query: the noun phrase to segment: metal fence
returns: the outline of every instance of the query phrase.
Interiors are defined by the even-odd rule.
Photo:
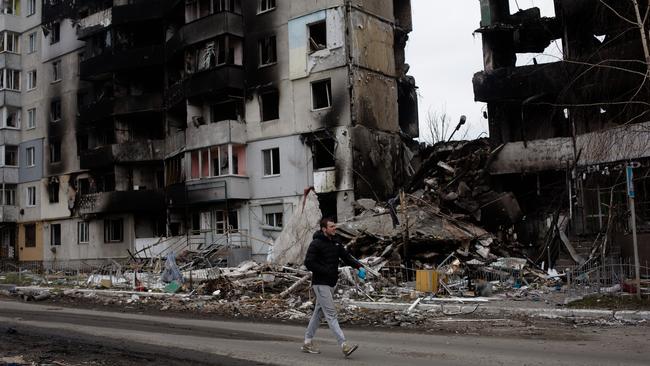
[[[581,295],[592,293],[609,293],[636,292],[635,277],[635,262],[631,259],[606,258],[598,262],[588,262],[583,265],[566,272],[567,276],[567,282],[570,294]],[[650,263],[644,261],[640,266],[641,289],[644,294],[650,292]]]

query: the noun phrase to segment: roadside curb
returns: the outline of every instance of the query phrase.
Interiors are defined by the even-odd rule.
[[[488,305],[484,302],[478,302],[474,303],[452,304],[419,304],[416,309],[442,313],[446,315],[455,315],[472,314],[490,316],[503,317],[504,315],[534,317],[550,319],[585,319],[594,320],[598,319],[607,320],[614,320],[634,322],[643,321],[650,321],[650,311],[643,311],[621,310],[617,311],[609,310],[585,309],[561,309],[539,308],[503,307],[492,305]],[[365,302],[352,301],[347,304],[367,309],[384,310],[407,311],[412,304],[407,303]]]

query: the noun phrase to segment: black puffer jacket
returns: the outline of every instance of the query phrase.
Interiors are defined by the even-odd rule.
[[[340,243],[336,242],[328,237],[320,230],[313,234],[313,240],[309,246],[304,263],[307,268],[312,272],[312,285],[327,285],[333,287],[336,285],[338,278],[338,271],[339,259],[343,260],[346,264],[355,268],[360,268],[360,264],[354,259]]]

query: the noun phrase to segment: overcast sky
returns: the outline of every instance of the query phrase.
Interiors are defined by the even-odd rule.
[[[424,125],[428,111],[437,112],[446,111],[455,127],[461,115],[467,115],[468,138],[474,138],[488,131],[487,120],[482,117],[482,111],[486,106],[482,103],[474,102],[472,79],[473,73],[483,70],[481,38],[479,34],[473,35],[473,31],[479,27],[480,19],[480,6],[478,0],[457,0],[452,2],[436,0],[412,0],[413,31],[409,36],[406,52],[406,61],[411,66],[409,74],[414,76],[419,89],[419,113],[421,138],[425,133]],[[553,0],[511,0],[511,12],[516,12],[518,4],[522,10],[535,5],[540,8],[543,16],[554,16],[553,7]],[[531,63],[532,55],[519,55],[518,64]],[[558,45],[552,45],[556,50]]]

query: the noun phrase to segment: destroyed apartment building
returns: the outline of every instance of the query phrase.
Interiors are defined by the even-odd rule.
[[[550,267],[582,264],[591,257],[633,258],[634,216],[641,263],[650,259],[650,187],[648,177],[650,159],[650,85],[646,82],[649,56],[646,46],[648,26],[647,1],[554,1],[555,17],[541,17],[539,8],[511,9],[507,0],[480,0],[481,22],[477,31],[483,39],[484,70],[475,74],[473,80],[475,99],[486,103],[490,138],[495,155],[489,169],[492,186],[515,195],[523,218],[516,223],[515,232],[520,243],[539,246],[537,263],[550,262]],[[561,56],[552,62],[542,63],[533,55],[543,53],[549,46],[561,51]],[[626,184],[626,170],[632,170],[633,191]],[[565,253],[568,261],[556,263],[559,252]],[[629,196],[634,192],[635,210],[631,211]]]
[[[165,250],[205,246],[233,248],[229,257],[236,262],[249,258],[263,262],[284,225],[299,209],[305,188],[313,187],[322,212],[341,221],[354,216],[357,198],[388,199],[405,182],[410,156],[404,144],[419,135],[415,80],[407,74],[404,49],[412,27],[410,1],[333,0],[328,2],[275,0],[25,0],[4,2],[1,26],[3,71],[2,104],[0,258],[50,268],[75,268],[97,265],[116,259],[157,256]]]

